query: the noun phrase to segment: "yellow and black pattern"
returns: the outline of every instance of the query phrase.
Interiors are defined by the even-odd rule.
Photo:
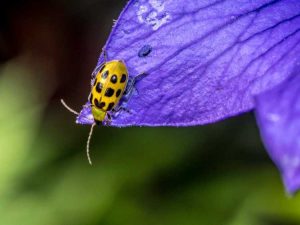
[[[106,112],[110,111],[117,106],[125,90],[127,84],[128,78],[128,72],[126,66],[123,61],[114,60],[103,64],[103,65],[98,72],[95,78],[94,84],[93,84],[89,100],[93,108],[94,107],[101,111]]]

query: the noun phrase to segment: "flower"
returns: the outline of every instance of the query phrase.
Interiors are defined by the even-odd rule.
[[[216,122],[255,109],[263,139],[271,157],[280,169],[288,192],[293,194],[300,186],[300,142],[297,135],[300,131],[300,95],[300,81],[298,68],[300,64],[300,2],[296,0],[260,0],[254,1],[218,0],[214,1],[198,0],[175,0],[171,1],[155,0],[131,0],[122,12],[111,33],[105,46],[108,59],[121,59],[125,61],[130,75],[134,76],[145,71],[149,74],[136,84],[137,91],[133,93],[126,106],[131,112],[121,111],[112,121],[111,126],[123,127],[128,126],[192,126]],[[93,124],[89,105],[86,105],[77,119],[78,124]],[[103,54],[99,57],[98,66],[104,62]]]

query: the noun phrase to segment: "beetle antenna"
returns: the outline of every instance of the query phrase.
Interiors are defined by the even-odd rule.
[[[91,138],[93,133],[93,129],[96,124],[97,123],[93,123],[90,130],[87,142],[86,151],[88,160],[90,165],[92,165],[92,163],[89,152],[90,152],[90,147],[89,149]]]
[[[78,112],[74,110],[65,103],[63,99],[61,99],[61,102],[62,104],[67,110],[76,115],[80,115],[79,114]]]

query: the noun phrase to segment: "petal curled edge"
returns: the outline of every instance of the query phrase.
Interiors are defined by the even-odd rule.
[[[90,104],[87,103],[87,104],[83,106],[83,108],[80,113],[77,117],[76,119],[76,123],[84,125],[90,125],[94,123],[93,115],[92,114]]]
[[[284,82],[275,88],[260,95],[256,99],[256,114],[262,137],[266,146],[268,153],[280,170],[285,184],[286,190],[291,194],[298,190],[300,187],[300,70],[298,70]]]
[[[254,103],[254,96],[278,84],[287,78],[296,62],[295,59],[300,53],[300,0],[259,0],[255,1],[235,0],[210,1],[206,0],[167,0],[131,0],[124,9],[115,25],[105,46],[107,54],[109,60],[116,59],[125,60],[131,77],[145,71],[149,74],[136,84],[137,91],[133,95],[126,106],[128,110],[120,112],[112,121],[111,126],[186,126],[210,123],[253,109]],[[152,48],[148,51],[142,52],[146,45]],[[97,65],[103,62],[102,54]]]

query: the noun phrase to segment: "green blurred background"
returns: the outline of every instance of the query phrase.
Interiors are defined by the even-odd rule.
[[[127,0],[25,1],[12,0],[3,2],[0,11],[0,151],[0,225],[168,225],[300,225],[300,198],[296,196],[292,198],[286,195],[278,171],[269,158],[261,142],[253,114],[248,114],[207,126],[184,128],[119,128],[97,127],[92,140],[91,153],[94,165],[90,166],[86,158],[85,147],[89,130],[89,126],[80,126],[74,123],[75,117],[61,106],[59,99],[64,98],[70,105],[79,110],[86,100],[89,92],[90,76],[113,23]]]

